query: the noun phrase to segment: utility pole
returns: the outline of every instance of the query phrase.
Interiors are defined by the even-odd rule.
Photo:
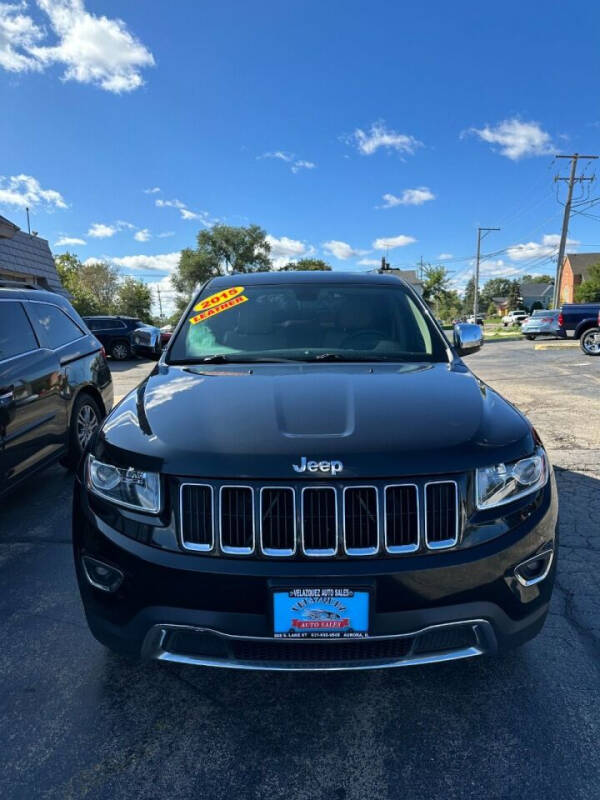
[[[163,311],[161,293],[160,288],[161,287],[157,286],[157,290],[159,306],[159,313],[161,321],[161,322],[164,320],[163,315]]]
[[[560,301],[560,283],[562,275],[562,267],[565,254],[570,218],[573,188],[576,182],[593,181],[596,176],[586,177],[584,176],[576,177],[576,173],[577,163],[579,159],[590,160],[594,160],[599,157],[595,155],[581,155],[577,153],[571,155],[556,155],[557,159],[571,159],[571,166],[569,178],[564,178],[557,175],[554,182],[563,181],[568,183],[567,199],[564,210],[563,222],[557,262],[555,283],[553,297],[553,307],[557,308]]]
[[[481,241],[490,231],[498,231],[501,229],[497,227],[478,227],[477,248],[474,282],[474,293],[473,310],[474,324],[477,324],[478,310],[479,278],[481,247]],[[484,235],[482,237],[482,231]]]
[[[29,207],[26,207],[26,215],[27,219],[28,233],[31,234],[30,222],[30,218]]]

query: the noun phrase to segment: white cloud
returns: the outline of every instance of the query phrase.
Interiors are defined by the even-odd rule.
[[[414,243],[417,241],[414,237],[403,235],[399,235],[394,237],[384,237],[376,239],[373,243],[373,248],[379,250],[386,250],[404,246]]]
[[[42,69],[41,64],[37,59],[30,55],[30,51],[44,36],[42,29],[35,24],[31,17],[20,12],[26,10],[26,3],[22,2],[15,3],[0,3],[0,67],[12,72],[22,72]]]
[[[413,154],[417,148],[424,144],[411,135],[400,133],[386,127],[384,121],[377,121],[372,124],[370,130],[366,132],[358,127],[351,136],[346,140],[355,143],[360,153],[364,155],[371,155],[381,148],[390,151],[394,150],[401,153]]]
[[[204,211],[198,212],[191,211],[186,204],[177,199],[169,200],[164,200],[160,198],[155,200],[155,205],[160,208],[170,207],[178,210],[182,219],[187,220],[199,220],[207,227],[211,225],[214,220],[210,221],[208,213]]]
[[[484,141],[493,145],[499,145],[501,154],[512,160],[516,161],[524,157],[548,155],[554,151],[550,135],[542,129],[538,123],[533,121],[525,122],[517,118],[512,118],[499,122],[494,126],[486,125],[483,129],[471,128],[468,132],[476,135]]]
[[[155,255],[133,255],[121,257],[113,257],[109,259],[115,266],[123,267],[129,270],[151,271],[172,272],[178,264],[181,255],[180,251]]]
[[[137,231],[134,235],[134,240],[141,242],[145,242],[149,241],[152,236],[150,232],[146,227]]]
[[[292,173],[296,174],[302,169],[314,169],[317,165],[313,162],[305,160],[298,160],[294,162],[291,168]]]
[[[275,268],[279,269],[291,261],[314,254],[314,248],[299,240],[295,240],[284,236],[280,238],[275,237],[269,234],[265,237],[271,246],[270,256]]]
[[[390,208],[402,205],[412,205],[419,206],[428,201],[435,199],[435,196],[428,187],[419,187],[414,189],[405,189],[400,196],[389,193],[383,195],[384,204],[378,208]]]
[[[0,205],[12,205],[20,208],[42,206],[49,208],[68,208],[61,194],[55,190],[42,188],[38,180],[31,176],[21,174],[9,177],[0,176]]]
[[[548,234],[543,236],[541,242],[535,242],[533,241],[514,245],[508,248],[507,253],[510,258],[515,261],[522,261],[532,259],[545,257],[549,259],[557,254],[561,237],[557,234]],[[576,240],[568,239],[567,244],[574,247],[580,243]]]
[[[298,159],[295,154],[280,150],[264,153],[256,158],[259,160],[266,159],[271,159],[280,160],[291,165],[290,168],[292,173],[296,174],[303,169],[313,169],[317,166],[314,162],[302,159]]]
[[[157,234],[157,238],[166,238],[171,237],[175,235],[175,231],[168,231]]]
[[[294,159],[294,155],[283,151],[273,151],[269,152],[266,152],[256,158],[260,159],[276,159],[281,160],[285,162],[292,162]]]
[[[144,190],[143,190],[145,194],[153,194],[160,193],[161,191],[160,187],[154,187],[148,188]]]
[[[103,223],[93,223],[88,230],[87,235],[94,238],[110,238],[117,232],[118,228],[116,225],[107,225]]]
[[[86,245],[86,241],[80,238],[65,236],[61,236],[54,244],[55,247],[59,247],[75,245]]]
[[[439,260],[446,260],[451,259],[453,258],[453,254],[449,253],[441,253],[437,256]]]
[[[480,277],[486,279],[498,277],[503,277],[510,278],[522,274],[523,270],[518,268],[513,265],[507,264],[503,259],[499,259],[495,260],[482,260],[480,263]]]
[[[345,242],[337,240],[331,240],[323,243],[323,249],[331,255],[340,260],[347,260],[351,258],[364,255],[370,251],[355,249],[349,244]]]
[[[37,5],[47,16],[50,29],[56,38],[50,44],[47,29],[36,24],[26,12],[29,7],[26,1],[0,5],[0,66],[15,72],[44,69],[54,63],[65,67],[63,79],[94,85],[114,93],[130,92],[144,84],[141,69],[155,65],[153,55],[128,29],[123,20],[93,15],[85,9],[84,0],[36,0]]]
[[[381,265],[381,260],[373,258],[363,258],[358,261],[359,265],[363,266],[367,266],[376,267]]]

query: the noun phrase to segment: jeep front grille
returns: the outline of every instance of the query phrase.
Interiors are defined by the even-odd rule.
[[[454,547],[460,540],[461,521],[459,484],[453,480],[388,484],[375,481],[373,485],[355,485],[343,483],[328,485],[297,483],[293,485],[236,485],[219,482],[203,483],[181,483],[179,508],[182,545],[186,549],[215,555],[302,558],[334,557],[351,558],[424,552]]]

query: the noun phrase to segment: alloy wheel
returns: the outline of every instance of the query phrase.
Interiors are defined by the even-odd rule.
[[[99,422],[96,412],[91,405],[85,404],[81,406],[77,416],[76,425],[76,433],[79,445],[83,451],[92,435],[98,426]]]

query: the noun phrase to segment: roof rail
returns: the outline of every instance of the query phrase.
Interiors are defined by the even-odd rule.
[[[15,280],[4,279],[0,279],[0,288],[13,288],[28,289],[39,290],[52,291],[42,287],[37,284]]]

